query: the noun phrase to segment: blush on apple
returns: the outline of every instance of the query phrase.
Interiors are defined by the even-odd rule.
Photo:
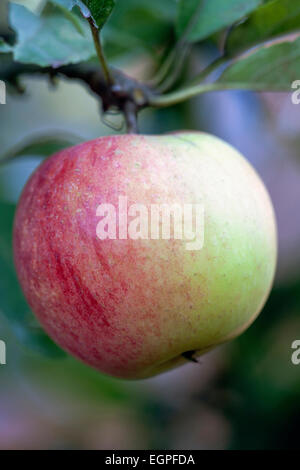
[[[272,206],[264,185],[250,164],[232,147],[213,136],[202,133],[186,132],[160,136],[123,135],[101,138],[61,151],[45,161],[34,173],[25,187],[18,206],[14,228],[14,256],[19,279],[29,304],[48,334],[63,348],[86,363],[110,375],[133,379],[151,376],[183,363],[240,334],[252,323],[263,307],[272,284],[276,262],[276,228]],[[150,239],[129,237],[100,239],[96,232],[100,219],[97,210],[100,204],[109,204],[117,208],[121,197],[126,197],[127,205],[141,204],[149,208],[153,204],[202,204],[204,209],[204,243],[200,250],[187,250],[185,239]]]

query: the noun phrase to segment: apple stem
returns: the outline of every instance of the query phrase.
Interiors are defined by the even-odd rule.
[[[100,34],[98,29],[95,25],[93,20],[90,16],[89,18],[87,18],[90,25],[96,51],[98,58],[103,70],[103,74],[107,83],[107,84],[112,85],[114,82],[113,78],[111,74],[104,54],[100,37]]]
[[[127,133],[130,134],[138,134],[139,132],[138,127],[137,116],[138,110],[136,105],[133,101],[129,100],[125,102],[124,107],[124,113],[127,129]]]

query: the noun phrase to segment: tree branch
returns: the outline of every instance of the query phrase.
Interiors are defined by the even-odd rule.
[[[22,76],[27,75],[31,76],[36,75],[47,76],[51,79],[62,76],[66,78],[79,80],[85,84],[91,92],[101,99],[102,103],[102,108],[104,112],[112,108],[117,109],[126,114],[129,101],[133,103],[136,113],[147,105],[151,91],[147,86],[126,75],[118,69],[111,69],[113,84],[108,84],[104,76],[98,66],[94,64],[68,65],[57,68],[47,68],[34,65],[17,63],[9,61],[8,63],[3,62],[0,72],[0,79],[18,89],[20,85],[19,81]]]

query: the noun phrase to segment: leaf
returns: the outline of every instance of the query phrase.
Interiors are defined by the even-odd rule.
[[[176,14],[176,0],[150,0],[118,0],[107,25],[103,31],[103,36],[106,54],[109,60],[117,58],[118,60],[129,55],[143,53],[154,54],[157,58],[157,50],[160,50],[170,43],[173,36],[173,30]],[[80,8],[82,15],[88,17],[91,15],[87,7],[79,0],[49,0],[52,5],[63,7],[65,19],[67,22],[66,10],[70,11],[76,7]],[[87,38],[92,42],[90,38],[91,35],[86,21],[79,16],[75,11],[72,13],[71,28],[72,22],[75,29],[74,16],[80,23],[81,28],[84,23]],[[57,10],[57,14],[62,15],[61,11]],[[95,56],[94,45],[92,51]],[[44,11],[42,16],[46,16]]]
[[[149,0],[118,0],[112,14],[109,19],[109,23],[103,32],[105,44],[106,53],[109,59],[127,55],[146,51],[153,52],[157,47],[163,47],[169,42],[173,34],[173,29],[176,13],[176,0],[152,0],[150,3]],[[59,4],[70,10],[77,5],[80,9],[83,16],[87,17],[91,16],[89,9],[79,0],[51,0],[52,3]]]
[[[8,321],[12,331],[21,343],[26,346],[45,355],[52,357],[56,357],[65,356],[65,353],[53,343],[38,325],[26,302],[18,282],[14,268],[12,250],[12,229],[15,210],[15,205],[0,201],[1,224],[0,237],[0,314],[4,315]]]
[[[45,9],[39,17],[21,5],[12,3],[10,10],[10,21],[12,28],[16,31],[18,40],[13,50],[15,60],[24,63],[33,63],[42,66],[51,66],[56,67],[71,63],[78,63],[89,59],[95,56],[95,51],[88,26],[82,19],[82,28],[83,34],[80,34],[74,26],[56,7],[52,6]]]
[[[178,7],[178,14],[176,27],[178,36],[182,36],[188,28],[187,39],[191,42],[199,41],[222,29],[231,25],[245,16],[254,10],[263,3],[263,0],[179,0]]]
[[[266,90],[274,90],[291,91],[291,83],[300,77],[300,36],[294,37],[286,38],[285,42],[274,41],[273,43],[265,45],[257,49],[249,55],[240,58],[227,68],[219,79],[217,83],[227,84],[231,83],[243,84],[244,87],[248,86],[253,89],[262,88]]]
[[[34,155],[42,156],[46,157],[55,153],[62,149],[76,144],[81,141],[74,135],[66,136],[65,134],[60,137],[59,133],[54,136],[44,135],[39,135],[31,137],[31,138],[0,156],[0,165],[8,162],[21,156]]]
[[[12,52],[13,48],[13,47],[6,43],[5,42],[4,40],[0,38],[0,53],[5,53]]]
[[[76,15],[74,14],[70,11],[73,7],[73,0],[69,1],[66,4],[65,0],[50,0],[52,4],[56,5],[61,11],[66,18],[71,21],[74,26],[78,32],[82,35],[84,35],[84,31],[81,24],[80,18]],[[65,5],[69,5],[70,4],[69,8]]]
[[[226,49],[226,53],[230,56],[234,55],[241,51],[260,43],[280,35],[286,34],[300,29],[300,0],[273,0],[254,11],[245,22],[234,28],[227,40]]]
[[[115,0],[82,0],[82,3],[89,9],[91,17],[92,17],[96,26],[97,26],[100,31],[104,25],[112,12],[115,5]]]
[[[173,0],[150,0],[126,0],[126,2],[119,0],[103,33],[105,41],[106,50],[109,55],[136,54],[141,51],[156,52],[158,48],[163,48],[170,43],[173,33],[173,29],[176,13],[176,2]]]
[[[53,3],[60,5],[65,8],[69,10],[72,10],[74,6],[78,5],[82,2],[74,0],[49,0]],[[82,5],[85,9],[85,13],[88,13],[88,9],[83,5]]]
[[[79,7],[80,10],[82,15],[86,18],[90,17],[91,13],[88,7],[84,4],[83,0],[49,0],[54,4],[59,5],[64,8],[70,11],[75,7]]]

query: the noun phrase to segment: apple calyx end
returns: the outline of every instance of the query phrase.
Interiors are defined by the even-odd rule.
[[[196,352],[195,350],[191,350],[182,353],[181,356],[188,361],[199,364],[198,360],[194,357],[194,355]]]

